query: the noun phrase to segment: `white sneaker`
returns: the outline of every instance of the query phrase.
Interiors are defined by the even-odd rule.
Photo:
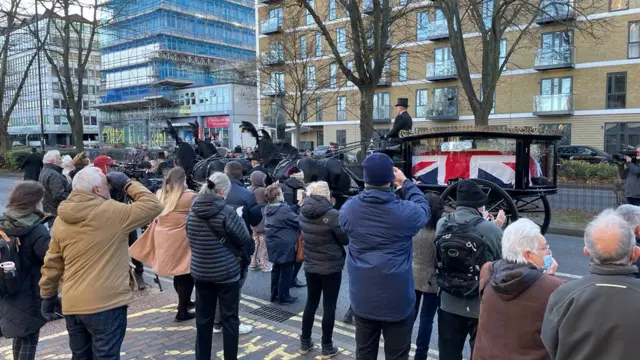
[[[220,327],[214,326],[213,331],[214,334],[217,334],[222,333],[223,329],[220,325]]]
[[[244,324],[241,323],[239,327],[239,335],[244,335],[250,333],[253,329],[254,328],[250,325]]]

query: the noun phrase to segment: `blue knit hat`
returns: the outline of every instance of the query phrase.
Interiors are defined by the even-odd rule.
[[[384,153],[375,153],[370,155],[362,162],[362,166],[364,174],[364,182],[369,185],[380,186],[388,184],[394,181],[395,177],[393,170],[394,165],[392,159]]]

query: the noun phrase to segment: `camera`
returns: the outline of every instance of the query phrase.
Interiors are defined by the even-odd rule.
[[[149,190],[154,193],[162,187],[162,181],[163,179],[156,174],[150,171],[151,169],[151,163],[144,161],[140,163],[127,163],[113,164],[109,165],[113,171],[121,172],[128,176],[131,179],[139,182]],[[111,188],[111,198],[119,202],[128,203],[130,200],[126,193]]]

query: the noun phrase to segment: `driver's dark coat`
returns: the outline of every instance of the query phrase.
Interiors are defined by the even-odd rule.
[[[394,121],[392,129],[387,133],[387,138],[398,138],[400,130],[411,130],[413,122],[411,117],[406,110],[397,116]]]

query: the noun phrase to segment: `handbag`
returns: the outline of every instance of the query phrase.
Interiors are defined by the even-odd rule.
[[[296,250],[295,259],[296,263],[302,263],[304,259],[304,253],[303,242],[301,233],[298,233],[298,235],[296,243]]]

